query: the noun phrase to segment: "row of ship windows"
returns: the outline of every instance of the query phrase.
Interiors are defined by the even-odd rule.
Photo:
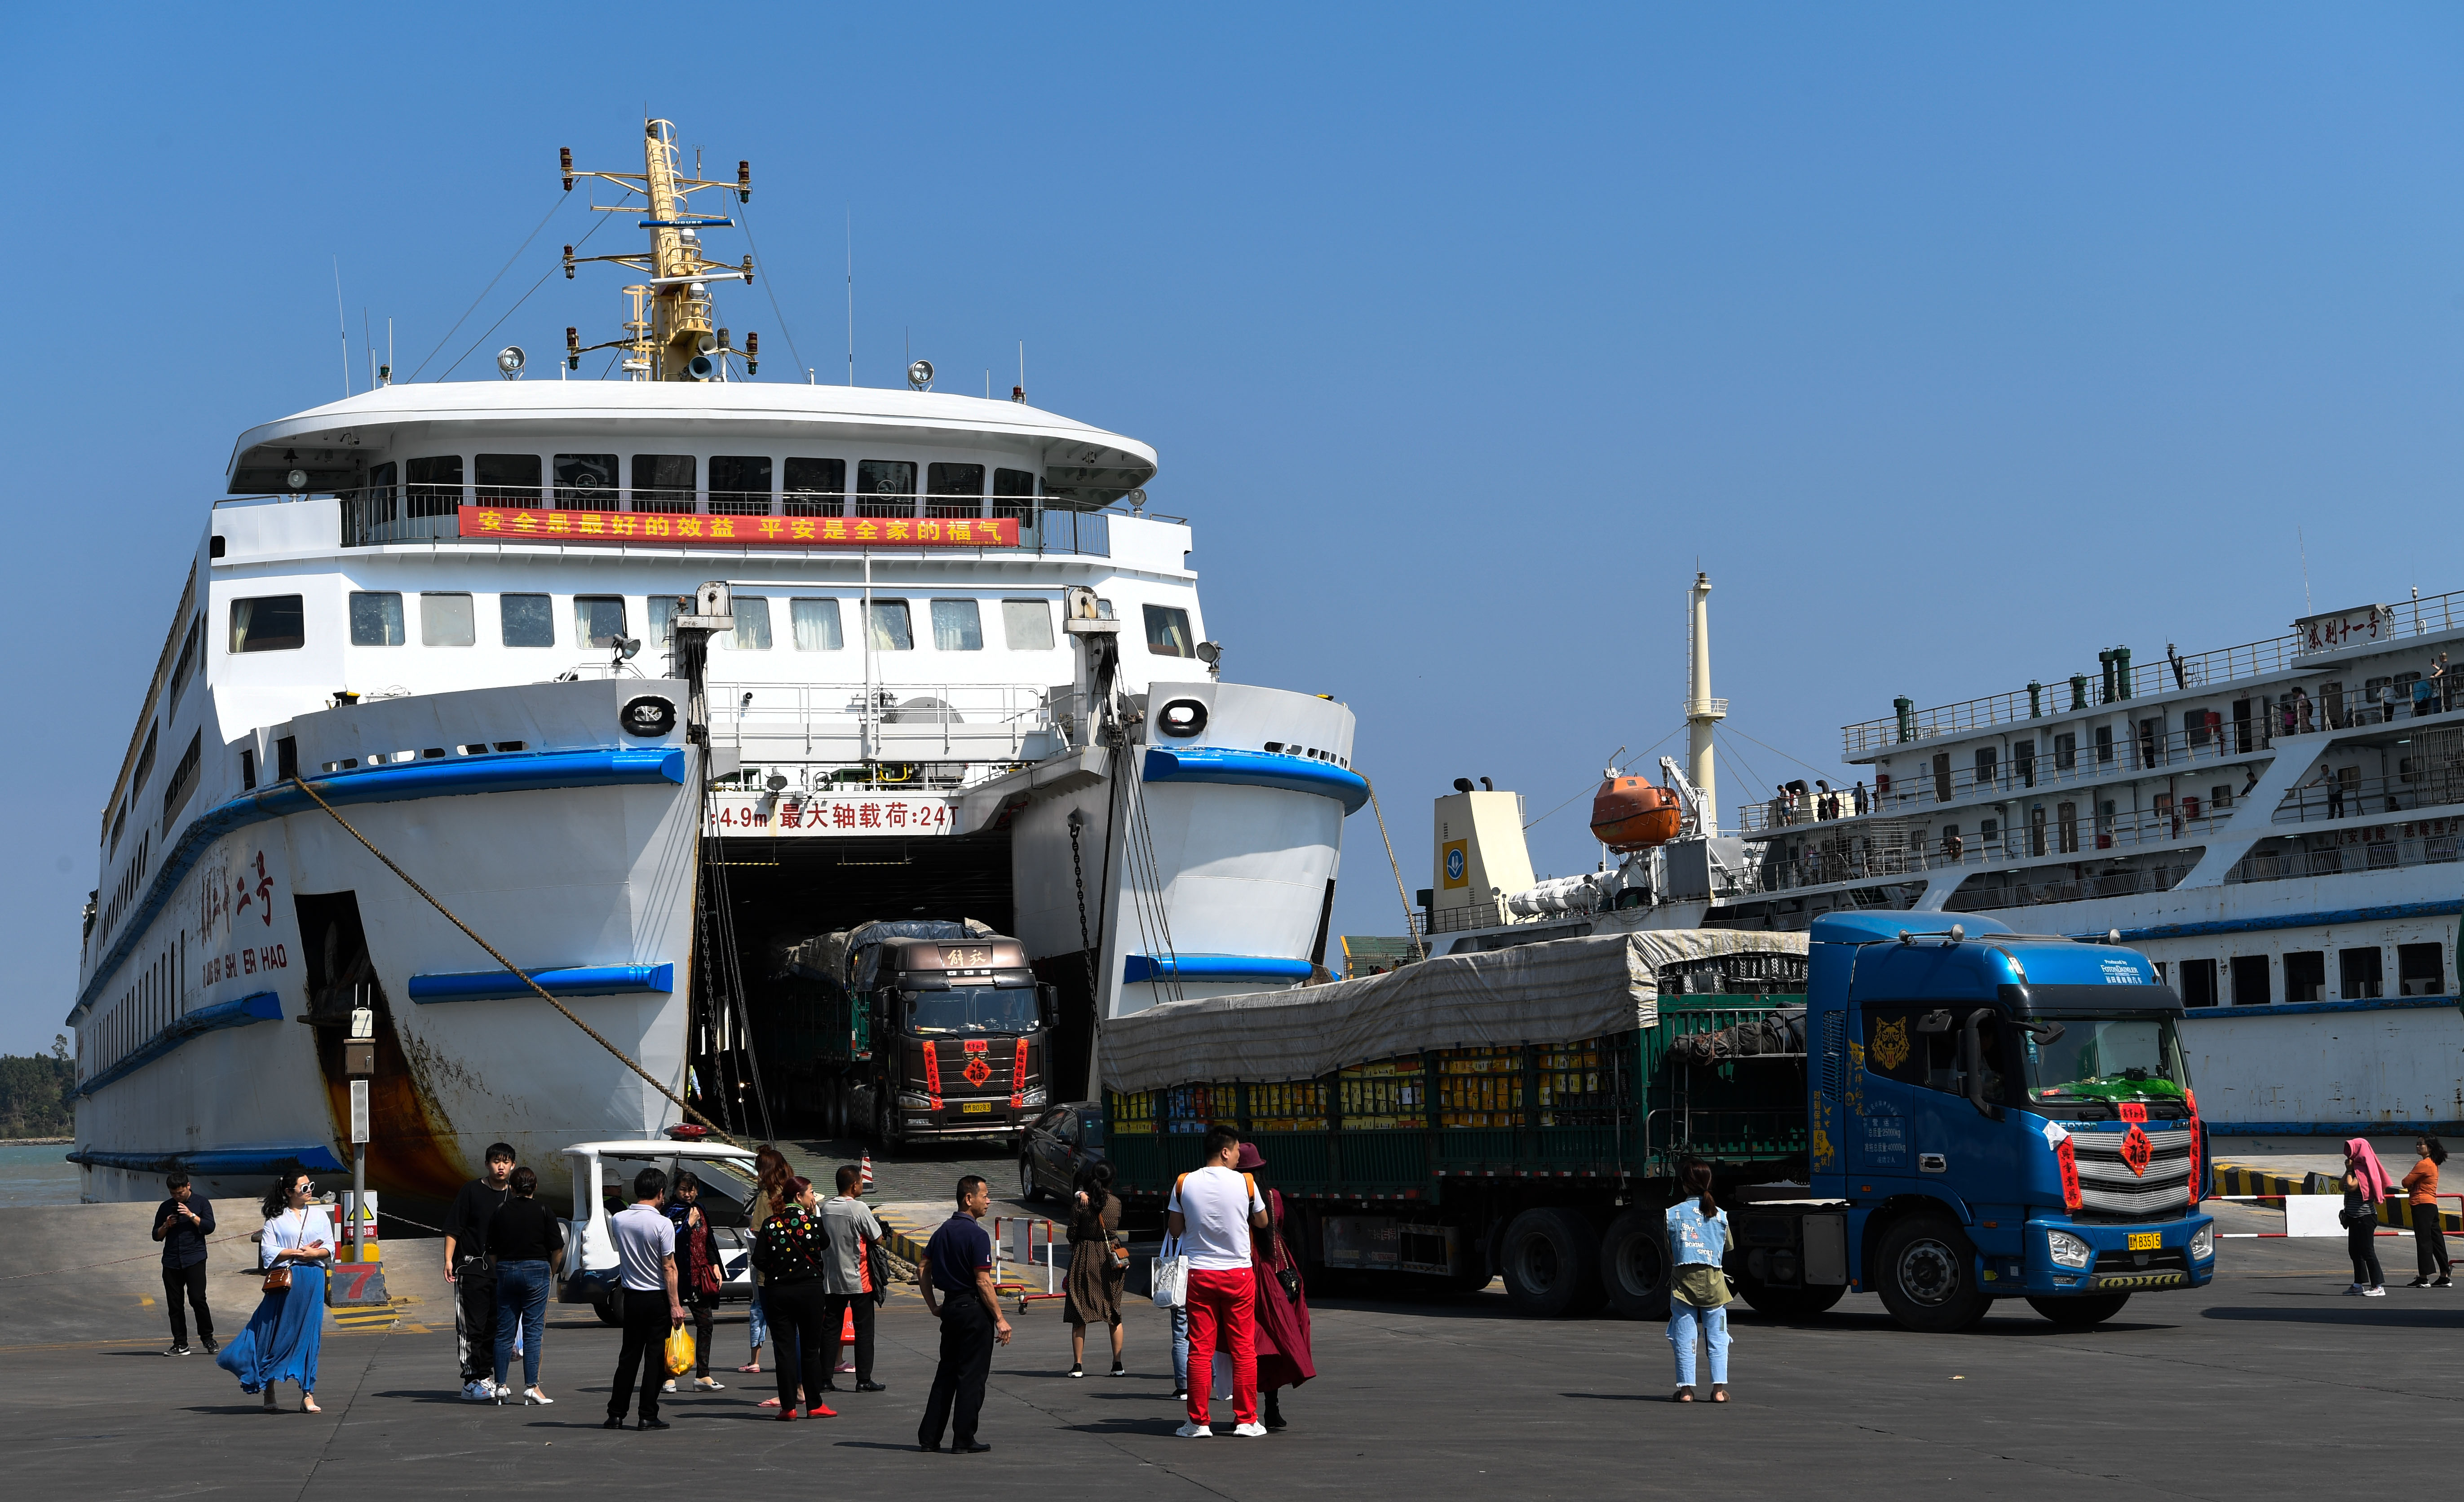
[[[1050,602],[1040,599],[933,599],[923,602],[876,598],[869,604],[869,643],[875,652],[904,652],[915,649],[914,606],[924,606],[935,651],[974,652],[985,649],[984,606],[998,606],[1003,645],[1010,651],[1051,651],[1056,645]],[[307,645],[304,598],[295,594],[231,601],[230,648],[233,653],[297,650]],[[405,595],[397,591],[354,591],[348,598],[349,642],[358,647],[403,647],[408,640]],[[464,592],[427,592],[416,595],[422,646],[453,648],[477,645],[475,595]],[[499,641],[507,648],[552,648],[558,645],[552,595],[510,592],[496,595]],[[791,642],[798,651],[835,652],[847,647],[840,598],[800,597],[784,601]],[[628,600],[621,595],[573,595],[573,644],[610,649],[628,636]],[[1196,644],[1186,608],[1146,604],[1143,610],[1148,651],[1159,656],[1195,657]],[[718,640],[735,651],[769,651],[774,645],[772,604],[766,597],[736,595],[733,633]],[[652,595],[644,601],[651,646],[665,648],[678,599]],[[845,601],[851,614],[864,608],[864,601]],[[1110,602],[1099,602],[1099,609],[1110,616]]]
[[[708,458],[707,508],[711,515],[764,515],[843,517],[851,502],[856,516],[916,516],[920,497],[925,517],[981,516],[987,499],[987,465],[876,459],[754,455],[713,455]],[[471,495],[478,505],[597,511],[695,513],[703,498],[700,457],[690,454],[629,455],[628,485],[620,490],[619,455],[606,453],[482,454],[473,455]],[[450,454],[371,465],[361,497],[385,503],[400,497],[409,517],[451,514],[465,501],[463,455]],[[1038,495],[1038,478],[1029,470],[990,469],[992,516],[1026,516]]]
[[[2267,1005],[2276,1002],[2276,958],[2265,954],[2175,961],[2156,964],[2160,983],[2170,969],[2187,1007],[2215,1006],[2227,1001],[2235,1005]],[[2336,951],[2337,989],[2328,993],[2327,954],[2323,951],[2294,951],[2281,954],[2282,1000],[2290,1004],[2379,999],[2387,995],[2383,947],[2365,946]],[[2446,996],[2443,945],[2432,941],[2396,945],[2396,996]]]

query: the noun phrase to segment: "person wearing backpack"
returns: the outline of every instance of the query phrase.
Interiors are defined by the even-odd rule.
[[[783,1422],[797,1418],[796,1396],[801,1386],[807,1419],[838,1416],[820,1398],[837,1343],[825,1337],[826,1279],[830,1240],[818,1210],[817,1191],[809,1180],[795,1176],[785,1185],[786,1203],[760,1227],[754,1251],[754,1262],[767,1279],[764,1295],[772,1333],[778,1341],[777,1382],[780,1407],[775,1419]]]
[[[1668,1336],[1675,1353],[1677,1385],[1672,1401],[1694,1403],[1698,1333],[1708,1349],[1713,1403],[1726,1403],[1729,1338],[1725,1312],[1731,1295],[1720,1264],[1730,1243],[1728,1218],[1714,1201],[1712,1169],[1705,1163],[1690,1162],[1681,1171],[1680,1182],[1693,1198],[1678,1202],[1666,1211],[1667,1244],[1672,1270]]]
[[[2347,1160],[2343,1176],[2344,1203],[2339,1218],[2347,1230],[2348,1251],[2354,1270],[2354,1281],[2345,1292],[2348,1296],[2385,1297],[2384,1274],[2375,1247],[2380,1205],[2389,1198],[2390,1180],[2365,1138],[2356,1138],[2345,1142]]]
[[[1220,1339],[1229,1349],[1234,1368],[1235,1433],[1243,1437],[1264,1437],[1268,1431],[1260,1420],[1255,1326],[1255,1290],[1251,1230],[1268,1227],[1267,1210],[1250,1176],[1237,1171],[1243,1143],[1236,1129],[1219,1124],[1206,1134],[1203,1167],[1184,1176],[1176,1185],[1168,1206],[1167,1229],[1179,1243],[1188,1267],[1185,1300],[1189,1328],[1187,1420],[1175,1431],[1182,1438],[1212,1438],[1210,1416],[1212,1358]]]

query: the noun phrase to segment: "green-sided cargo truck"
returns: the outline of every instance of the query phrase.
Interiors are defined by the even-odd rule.
[[[1501,1273],[1515,1306],[1536,1315],[1582,1313],[1606,1302],[1636,1317],[1665,1314],[1664,1209],[1688,1160],[1707,1162],[1732,1223],[1728,1270],[1742,1296],[1765,1313],[1813,1315],[1864,1287],[1912,1329],[1962,1329],[2001,1297],[2024,1297],[2057,1322],[2094,1324],[2136,1292],[2205,1283],[2212,1273],[2212,1225],[2197,1213],[2203,1146],[2172,1022],[2181,1008],[2143,958],[2121,948],[2007,935],[1989,919],[1920,937],[1906,915],[1856,916],[1803,936],[1706,930],[1596,936],[1419,963],[1381,977],[1298,991],[1171,1004],[1105,1025],[1109,1156],[1126,1202],[1153,1208],[1198,1158],[1209,1123],[1234,1123],[1267,1160],[1265,1179],[1294,1204],[1297,1254],[1315,1271],[1468,1291]]]

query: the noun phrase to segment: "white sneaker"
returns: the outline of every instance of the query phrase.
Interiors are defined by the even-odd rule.
[[[1184,1421],[1175,1432],[1177,1437],[1186,1438],[1206,1438],[1213,1437],[1211,1426],[1188,1421]]]
[[[662,1392],[668,1394],[672,1394],[677,1391],[674,1381],[671,1377],[663,1383]]]
[[[2363,1296],[2369,1297],[2387,1297],[2386,1290],[2382,1287],[2374,1287],[2364,1291]]]
[[[1265,1437],[1269,1432],[1262,1423],[1237,1424],[1234,1433],[1240,1437]]]

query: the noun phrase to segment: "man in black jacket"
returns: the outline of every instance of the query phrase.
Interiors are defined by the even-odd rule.
[[[188,1173],[175,1169],[165,1178],[169,1196],[159,1207],[151,1239],[163,1244],[163,1281],[173,1338],[165,1356],[191,1355],[187,1339],[187,1312],[192,1304],[203,1347],[208,1354],[217,1351],[208,1295],[206,1238],[216,1228],[211,1202],[194,1192]]]
[[[485,1149],[486,1176],[468,1182],[457,1194],[446,1220],[444,1243],[446,1281],[454,1287],[455,1326],[464,1397],[474,1402],[494,1399],[495,1278],[493,1265],[486,1257],[488,1222],[511,1197],[510,1177],[517,1161],[511,1145],[497,1141]]]

